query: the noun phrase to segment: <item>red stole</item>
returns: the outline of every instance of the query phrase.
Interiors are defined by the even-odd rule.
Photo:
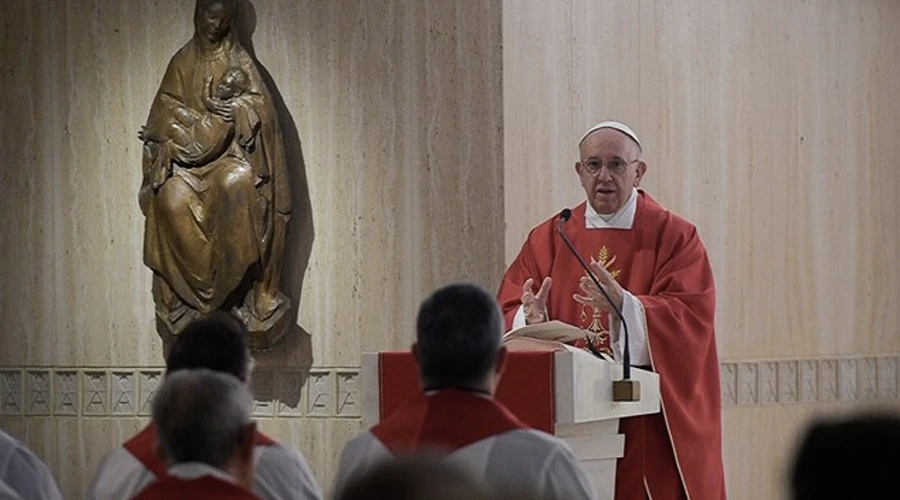
[[[528,428],[507,409],[492,398],[481,396],[476,393],[452,388],[441,390],[433,395],[418,397],[392,414],[383,422],[372,428],[371,432],[394,454],[408,454],[428,450],[449,453],[492,436],[514,430]]]
[[[157,478],[166,477],[167,466],[161,457],[157,454],[157,431],[152,422],[139,433],[124,444],[123,447],[130,453],[146,468],[154,474]],[[257,430],[254,436],[254,446],[267,446],[274,445],[275,441]]]
[[[186,479],[169,476],[152,483],[139,493],[133,500],[147,500],[194,499],[201,500],[205,499],[228,500],[260,500],[259,497],[239,485],[211,476],[204,476],[194,479]]]
[[[719,378],[714,326],[715,293],[712,272],[705,249],[693,224],[659,206],[647,193],[639,191],[633,229],[586,229],[585,224],[586,201],[575,208],[570,221],[565,226],[566,234],[586,260],[601,261],[623,287],[638,298],[644,306],[652,369],[660,374],[663,412],[659,415],[622,420],[620,426],[626,437],[625,455],[618,463],[616,496],[618,500],[644,497],[644,477],[654,499],[682,497],[672,493],[684,489],[695,499],[725,498],[723,465],[721,459],[721,415]],[[558,215],[533,229],[519,254],[506,272],[498,296],[509,329],[520,303],[522,286],[527,278],[534,278],[536,290],[543,278],[550,276],[553,280],[548,301],[548,316],[586,329],[597,326],[593,310],[574,301],[572,295],[580,292],[579,281],[585,274],[556,231]],[[600,326],[604,331],[608,324],[605,317],[600,317]]]

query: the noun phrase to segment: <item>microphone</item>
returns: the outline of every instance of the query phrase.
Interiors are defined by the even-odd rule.
[[[631,380],[631,366],[629,340],[627,324],[621,311],[612,300],[584,259],[571,242],[563,229],[564,224],[571,218],[572,212],[568,207],[560,212],[557,231],[570,251],[576,258],[581,266],[600,291],[613,311],[621,322],[623,331],[624,342],[623,353],[623,380],[613,382],[613,401],[640,401],[640,382]],[[588,338],[588,346],[594,353],[592,342]]]

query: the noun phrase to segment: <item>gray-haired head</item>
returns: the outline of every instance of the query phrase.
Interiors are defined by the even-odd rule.
[[[482,382],[492,371],[500,349],[504,325],[503,318],[495,298],[480,287],[470,284],[452,284],[436,291],[420,305],[417,321],[417,345],[421,377],[427,389],[436,389],[448,387],[472,387]]]
[[[240,449],[247,425],[251,423],[251,417],[254,401],[246,386],[233,376],[205,369],[187,369],[170,373],[154,396],[152,407],[152,419],[157,429],[160,452],[168,463],[199,462],[223,469]]]

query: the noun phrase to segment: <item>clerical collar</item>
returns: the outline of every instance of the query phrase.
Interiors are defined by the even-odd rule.
[[[621,209],[614,213],[601,215],[596,212],[589,202],[586,203],[585,216],[585,227],[589,229],[605,228],[624,229],[631,229],[633,225],[636,210],[637,198],[638,193],[636,188],[632,188],[632,191],[628,199]]]
[[[232,483],[237,483],[234,478],[224,471],[207,464],[198,462],[186,462],[173,465],[168,469],[167,473],[171,476],[189,480],[196,479],[206,476],[211,476]]]
[[[438,393],[443,390],[451,389],[469,393],[473,395],[487,398],[492,400],[493,395],[489,392],[478,389],[468,388],[462,387],[446,386],[438,387],[426,387],[423,392],[427,396],[432,396]]]

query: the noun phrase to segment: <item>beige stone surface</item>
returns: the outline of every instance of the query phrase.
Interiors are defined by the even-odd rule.
[[[797,448],[809,425],[818,420],[840,418],[870,411],[898,413],[900,409],[900,400],[876,402],[833,403],[810,405],[765,406],[724,409],[723,414],[723,430],[725,434],[723,445],[726,462],[726,477],[730,499],[748,499],[752,498],[789,499],[790,472]]]

